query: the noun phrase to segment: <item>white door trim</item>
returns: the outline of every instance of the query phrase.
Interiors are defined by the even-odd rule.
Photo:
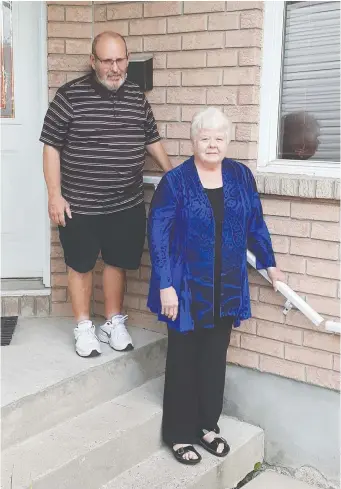
[[[40,28],[40,71],[41,93],[42,100],[41,107],[42,112],[41,117],[41,124],[43,121],[48,105],[48,74],[47,51],[47,2],[40,2],[40,20],[39,24]],[[50,287],[51,283],[51,269],[50,265],[51,247],[51,226],[48,214],[48,204],[47,191],[45,186],[44,197],[44,252],[43,277],[43,283],[45,287]],[[41,152],[41,168],[43,168],[43,158]]]

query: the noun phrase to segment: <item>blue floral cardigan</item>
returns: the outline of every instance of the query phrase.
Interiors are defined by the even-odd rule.
[[[153,196],[148,221],[148,235],[152,269],[148,300],[148,306],[152,312],[157,313],[160,321],[166,322],[168,326],[182,332],[192,331],[196,327],[214,327],[213,315],[214,307],[214,263],[215,225],[212,208],[201,182],[192,156],[179,166],[164,175]],[[231,159],[224,159],[222,165],[224,201],[224,217],[222,237],[222,256],[220,316],[234,316],[234,326],[240,326],[240,321],[251,317],[251,312],[247,268],[247,248],[256,255],[257,270],[276,265],[270,237],[263,216],[261,204],[252,172],[244,165]],[[161,314],[160,289],[174,286],[179,299],[179,311],[177,319],[173,321]]]

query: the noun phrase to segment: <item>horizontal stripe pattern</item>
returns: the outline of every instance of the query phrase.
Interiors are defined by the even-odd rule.
[[[131,208],[143,202],[143,168],[145,161],[145,146],[160,140],[152,110],[144,94],[137,85],[127,79],[117,92],[111,92],[97,82],[92,74],[90,74],[68,83],[59,88],[46,113],[40,141],[61,151],[61,177],[62,195],[70,204],[72,212],[91,215],[106,214]]]

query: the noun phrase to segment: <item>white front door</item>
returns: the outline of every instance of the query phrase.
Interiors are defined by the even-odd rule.
[[[13,1],[12,6],[13,51],[14,101],[14,117],[1,119],[1,278],[14,278],[43,277],[44,267],[46,260],[46,208],[42,164],[42,147],[39,138],[46,99],[44,91],[42,71],[44,51],[42,31],[45,27],[45,22],[42,16],[42,2],[19,2]]]

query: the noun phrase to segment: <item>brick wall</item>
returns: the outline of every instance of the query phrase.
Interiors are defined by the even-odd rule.
[[[152,53],[154,58],[154,89],[147,95],[152,105],[166,149],[174,164],[182,162],[191,152],[189,137],[189,126],[192,114],[205,105],[221,106],[234,123],[234,137],[229,147],[229,156],[247,163],[254,171],[257,151],[259,108],[259,77],[261,58],[262,18],[262,2],[99,2],[95,2],[49,2],[49,85],[51,98],[58,86],[86,71],[92,36],[104,30],[116,30],[126,37],[129,51]],[[314,327],[299,311],[291,311],[286,317],[282,314],[284,299],[273,291],[257,272],[250,271],[253,317],[233,333],[228,360],[234,363],[331,388],[338,388],[339,368],[339,338]],[[337,200],[308,199],[263,195],[263,205],[279,265],[287,275],[288,284],[305,298],[320,314],[334,319],[339,316],[339,206]],[[150,273],[149,253],[146,246],[140,270],[129,272],[125,305],[131,323],[159,331],[166,330],[146,308],[146,298]],[[62,315],[72,314],[66,290],[67,278],[56,230],[53,230],[51,263],[52,267],[52,313]],[[94,275],[94,313],[103,314],[101,274],[103,264],[99,260]],[[145,171],[156,173],[158,169],[149,159]],[[152,189],[146,187],[147,208],[152,196]],[[266,193],[278,193],[268,185]]]

